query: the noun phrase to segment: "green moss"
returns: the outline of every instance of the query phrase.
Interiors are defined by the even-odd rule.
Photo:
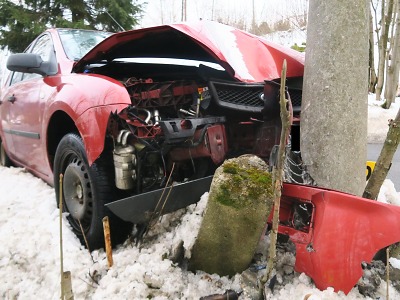
[[[299,45],[296,43],[290,47],[293,49],[300,52],[305,52],[306,50],[306,43],[303,42],[301,45]]]
[[[231,180],[221,185],[219,193],[216,196],[216,201],[224,205],[233,207],[239,209],[251,205],[254,199],[258,198],[265,193],[265,198],[270,198],[272,195],[272,181],[270,173],[256,168],[255,167],[245,168],[240,167],[237,163],[231,162],[226,162],[223,166],[223,172],[232,175]],[[243,189],[243,186],[247,186],[247,189]]]
[[[227,162],[223,164],[223,171],[226,173],[233,174],[237,174],[237,172],[239,168],[239,166],[235,163]]]

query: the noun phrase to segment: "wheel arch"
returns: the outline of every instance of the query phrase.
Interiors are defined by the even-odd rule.
[[[62,138],[64,136],[68,133],[76,133],[82,138],[85,146],[85,150],[89,165],[92,165],[95,160],[101,155],[105,147],[107,132],[107,127],[111,113],[115,111],[120,111],[127,106],[125,104],[114,104],[112,105],[93,107],[87,110],[75,120],[66,112],[62,110],[55,111],[49,119],[47,133],[47,154],[52,171],[54,168],[54,158],[58,145]]]
[[[50,119],[48,123],[47,136],[47,153],[51,169],[54,170],[54,159],[57,147],[63,136],[69,133],[75,133],[80,135],[78,128],[73,120],[66,112],[60,110],[55,112],[54,112]]]
[[[51,169],[53,170],[54,156],[59,142],[64,135],[71,132],[79,134],[83,141],[85,146],[85,150],[89,165],[92,165],[95,160],[100,156],[104,149],[107,132],[107,126],[111,112],[119,112],[131,104],[130,96],[124,86],[116,80],[110,77],[92,74],[74,74],[69,76],[63,76],[61,80],[54,83],[57,87],[57,92],[49,102],[46,113],[44,118],[48,120],[47,124],[47,153]]]

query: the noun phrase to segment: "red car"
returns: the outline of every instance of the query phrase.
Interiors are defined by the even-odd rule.
[[[244,153],[255,153],[268,160],[270,150],[279,138],[279,113],[277,109],[278,84],[283,58],[288,61],[288,84],[296,112],[300,108],[303,56],[295,51],[281,48],[245,32],[215,22],[199,22],[192,24],[181,24],[142,29],[114,34],[103,32],[69,29],[49,29],[32,42],[24,53],[11,55],[6,66],[11,71],[1,93],[0,112],[1,164],[22,166],[55,187],[57,198],[60,190],[59,179],[63,173],[64,208],[70,213],[68,218],[75,233],[83,240],[81,226],[91,249],[103,246],[102,218],[110,213],[105,204],[114,200],[159,189],[171,182],[182,182],[210,175],[225,158]],[[111,215],[114,241],[122,241],[133,225]],[[148,217],[142,216],[135,223],[148,221]]]

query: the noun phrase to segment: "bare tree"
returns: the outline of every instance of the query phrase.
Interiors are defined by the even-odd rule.
[[[375,57],[374,59],[375,54],[374,31],[373,18],[372,13],[370,10],[369,25],[369,92],[374,93],[375,93],[375,89],[377,81],[377,77],[375,69]],[[372,9],[372,5],[370,9],[371,11]]]
[[[328,1],[310,0],[309,10],[307,44],[303,91],[301,135],[301,145],[303,160],[312,176],[320,186],[336,189],[358,195],[362,195],[365,179],[367,120],[368,62],[368,1],[352,0],[346,1],[334,0]]]
[[[399,82],[400,60],[400,0],[397,0],[395,5],[396,9],[396,22],[394,23],[394,27],[392,37],[390,42],[391,46],[390,48],[391,52],[391,58],[387,66],[386,80],[385,85],[385,102],[383,106],[385,108],[390,108],[392,102],[394,102],[396,95]]]
[[[389,121],[389,130],[381,152],[379,156],[374,170],[366,186],[363,195],[364,199],[365,198],[376,200],[378,196],[381,187],[389,171],[392,160],[395,153],[398,147],[400,140],[400,109],[395,119]]]
[[[163,9],[163,0],[160,0],[160,12],[161,24],[164,24]]]
[[[381,3],[381,34],[379,40],[378,47],[379,51],[378,74],[378,78],[376,88],[376,99],[380,101],[384,83],[385,69],[386,67],[388,47],[388,41],[390,25],[392,21],[393,17],[393,8],[394,0],[382,0]]]
[[[363,197],[371,199],[377,199],[381,186],[387,175],[394,155],[398,147],[400,140],[400,109],[395,119],[389,121],[389,128],[386,139],[379,157],[377,161],[376,166],[370,178],[364,191]],[[388,85],[387,89],[392,93],[391,96],[394,99],[395,94],[399,80],[400,52],[400,0],[397,0],[396,32],[394,39],[394,49],[391,66],[395,70],[388,76],[387,81]]]
[[[182,0],[182,6],[181,17],[181,21],[187,21],[187,2],[186,0]]]

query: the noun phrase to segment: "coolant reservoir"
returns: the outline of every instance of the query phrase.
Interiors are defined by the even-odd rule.
[[[115,169],[115,181],[117,188],[124,190],[128,190],[133,188],[136,180],[136,161],[137,163],[135,152],[135,148],[130,145],[120,145],[115,147],[113,154],[114,163]]]

